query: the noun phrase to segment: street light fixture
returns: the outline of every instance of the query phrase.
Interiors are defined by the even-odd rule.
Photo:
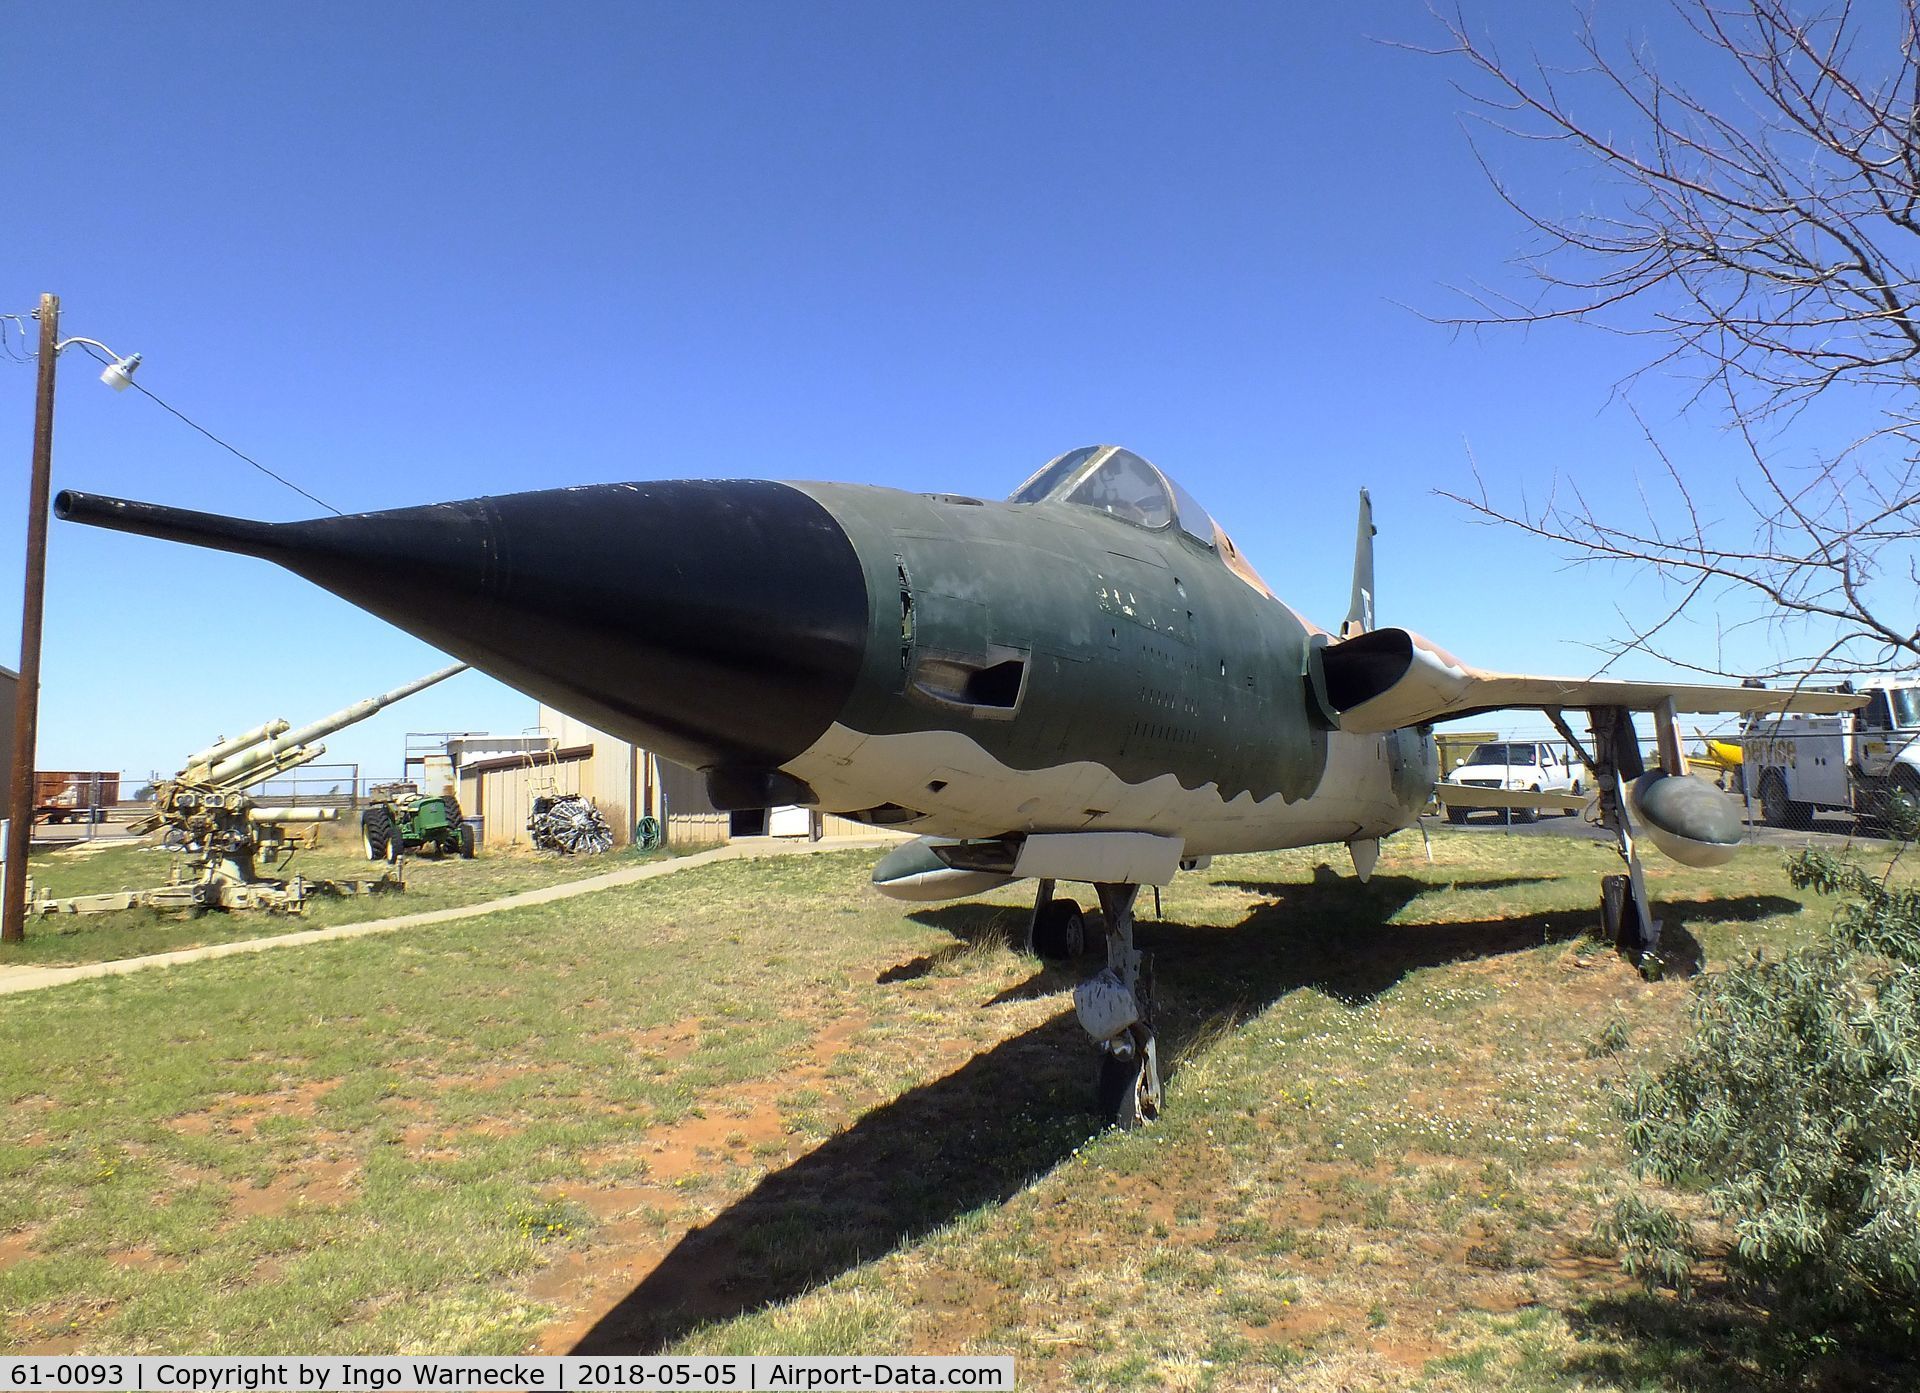
[[[89,345],[106,353],[113,361],[101,375],[102,382],[120,392],[131,384],[131,375],[142,359],[138,353],[122,358],[105,345],[90,338],[58,339],[59,299],[53,294],[44,294],[37,314],[40,336],[21,637],[21,652],[13,732],[13,767],[8,809],[4,895],[0,897],[0,942],[23,942],[35,778],[34,772],[51,458],[55,372],[59,352],[74,344]]]
[[[72,345],[80,344],[99,349],[113,359],[99,377],[102,382],[117,391],[123,391],[132,384],[132,375],[141,363],[143,355],[137,352],[125,357],[115,354],[111,348],[96,339],[75,336],[58,342],[54,350],[56,355]]]
[[[142,355],[137,352],[125,358],[117,360],[108,366],[101,374],[100,380],[116,391],[123,391],[132,384],[132,374],[142,361]]]

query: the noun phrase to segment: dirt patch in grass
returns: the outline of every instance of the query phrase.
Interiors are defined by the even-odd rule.
[[[647,1130],[632,1147],[604,1150],[587,1161],[597,1169],[615,1169],[642,1160],[646,1182],[638,1185],[575,1184],[560,1188],[561,1197],[600,1217],[616,1215],[623,1219],[597,1224],[591,1234],[591,1253],[566,1253],[532,1284],[529,1296],[573,1312],[541,1333],[540,1349],[551,1354],[570,1350],[604,1319],[631,1284],[644,1284],[675,1244],[685,1240],[707,1214],[703,1183],[722,1179],[732,1169],[744,1177],[764,1172],[770,1164],[786,1165],[813,1149],[790,1120],[792,1098],[825,1080],[829,1066],[870,1024],[865,1014],[850,1014],[832,1022],[810,1040],[804,1059],[771,1078],[729,1087],[722,1095],[702,1100],[690,1115],[677,1122]],[[697,1262],[680,1264],[674,1278],[685,1303],[696,1309],[719,1314],[731,1276],[731,1250],[716,1245]],[[639,1208],[648,1212],[643,1222],[623,1218]],[[612,1284],[598,1279],[609,1272],[619,1274]],[[847,1184],[857,1185],[861,1177],[848,1175]]]
[[[740,1159],[758,1145],[778,1141],[784,1150],[786,1131],[777,1099],[786,1092],[779,1084],[761,1083],[733,1089],[723,1106],[725,1110],[696,1116],[649,1136],[641,1147],[649,1175],[666,1187]]]
[[[11,1266],[31,1254],[33,1247],[33,1232],[17,1232],[0,1236],[0,1270]]]
[[[231,1094],[215,1100],[210,1106],[186,1112],[169,1120],[169,1126],[185,1135],[203,1137],[219,1131],[245,1136],[254,1133],[265,1118],[311,1119],[316,1115],[320,1103],[341,1084],[340,1078],[304,1082],[281,1090],[250,1094]]]
[[[296,1204],[327,1207],[342,1206],[352,1199],[361,1167],[356,1159],[316,1160],[302,1162],[297,1170],[277,1176],[263,1187],[242,1181],[229,1184],[231,1213],[236,1219],[269,1218],[281,1216]]]
[[[864,888],[870,855],[717,865],[604,895],[406,935],[272,954],[16,999],[0,1019],[0,1098],[46,1101],[0,1112],[0,1304],[12,1348],[37,1347],[79,1318],[83,1347],[185,1352],[612,1351],[1013,1353],[1028,1387],[1569,1389],[1671,1385],[1629,1320],[1582,1316],[1628,1290],[1589,1236],[1623,1172],[1610,1090],[1660,1058],[1687,1021],[1685,983],[1646,984],[1583,934],[1598,912],[1592,847],[1441,832],[1429,867],[1417,844],[1390,843],[1370,885],[1320,868],[1323,853],[1228,858],[1170,888],[1164,919],[1145,921],[1173,1073],[1163,1121],[1143,1135],[1104,1133],[1089,1110],[1094,1059],[1067,999],[1076,972],[1034,964],[1004,946],[1026,900],[1017,886],[973,904],[901,908]],[[1717,879],[1680,871],[1664,883],[1713,960],[1796,941],[1798,904],[1771,854],[1741,857]],[[178,1269],[110,1256],[153,1253]]]
[[[588,1037],[595,1042],[618,1044],[636,1052],[671,1062],[685,1059],[700,1046],[700,1023],[698,1019],[689,1019],[666,1025],[599,1031]]]

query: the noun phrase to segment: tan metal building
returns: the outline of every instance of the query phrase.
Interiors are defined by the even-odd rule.
[[[459,798],[466,816],[481,820],[481,844],[497,848],[527,843],[526,825],[535,797],[584,796],[605,816],[619,846],[629,844],[641,817],[652,817],[662,826],[671,845],[721,844],[739,836],[861,835],[872,829],[836,816],[820,816],[798,808],[776,808],[727,813],[711,806],[702,775],[593,727],[544,704],[537,715],[540,731],[552,742],[549,751],[476,760],[461,766]]]

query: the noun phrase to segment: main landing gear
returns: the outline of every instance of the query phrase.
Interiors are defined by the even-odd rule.
[[[1074,988],[1074,1001],[1078,1019],[1100,1050],[1095,1099],[1102,1117],[1124,1129],[1136,1128],[1158,1117],[1164,1102],[1154,1028],[1151,961],[1134,944],[1134,911],[1139,885],[1096,884],[1105,932],[1106,966]],[[1044,958],[1072,958],[1082,946],[1083,920],[1074,902],[1053,898],[1053,881],[1040,882],[1030,936],[1030,946]]]
[[[1612,834],[1626,873],[1602,876],[1602,932],[1651,980],[1663,972],[1660,944],[1662,922],[1653,915],[1637,845],[1635,820],[1629,795],[1629,786],[1646,771],[1631,711],[1621,707],[1595,707],[1588,711],[1595,746],[1590,756],[1569,728],[1561,711],[1548,709],[1546,715],[1595,774],[1600,826]],[[1683,774],[1677,721],[1670,699],[1665,709],[1655,714],[1662,727],[1662,760],[1672,759]]]

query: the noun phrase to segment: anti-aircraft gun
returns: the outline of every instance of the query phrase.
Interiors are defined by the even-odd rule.
[[[285,719],[272,721],[198,751],[175,776],[155,784],[153,811],[129,827],[137,835],[164,828],[185,853],[170,884],[154,888],[57,900],[29,899],[38,914],[103,912],[139,906],[191,909],[261,909],[299,914],[312,894],[353,894],[399,886],[390,874],[377,882],[284,880],[262,877],[257,871],[262,858],[272,863],[289,845],[289,827],[338,819],[338,807],[267,807],[256,801],[253,792],[263,783],[318,758],[326,749],[320,738],[362,721],[393,703],[466,670],[466,664],[455,664],[293,730]]]

